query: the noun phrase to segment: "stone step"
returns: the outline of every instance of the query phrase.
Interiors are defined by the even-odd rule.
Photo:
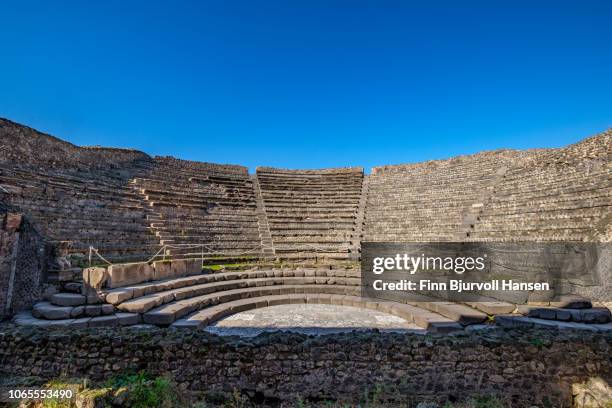
[[[170,327],[178,329],[199,329],[211,324],[224,317],[250,309],[286,304],[332,304],[365,308],[377,310],[404,318],[408,321],[433,332],[441,332],[445,333],[462,329],[461,325],[449,319],[431,312],[407,305],[359,297],[359,296],[313,293],[297,293],[293,294],[270,295],[236,300],[208,307],[189,316],[175,321]]]
[[[62,285],[62,290],[68,293],[72,293],[81,294],[83,289],[83,287],[82,283],[78,282],[67,282]]]
[[[32,309],[32,315],[37,318],[47,320],[57,320],[84,317],[91,317],[103,315],[110,315],[116,310],[112,304],[101,304],[72,306],[58,306],[54,305],[49,302],[37,302]]]
[[[80,294],[72,293],[56,293],[51,296],[50,303],[56,306],[78,306],[86,304],[86,297]]]
[[[215,272],[214,270],[203,268],[210,273],[163,280],[158,280],[109,290],[102,293],[106,302],[116,305],[128,300],[165,291],[215,282],[224,282],[243,279],[280,278],[316,278],[318,282],[333,283],[339,282],[334,278],[348,278],[342,281],[344,285],[360,285],[360,272],[356,270],[322,268],[318,265],[314,265],[309,269],[302,268],[294,269],[268,269],[265,265],[263,269]]]
[[[322,293],[343,295],[347,294],[357,296],[360,292],[359,287],[351,286],[329,285],[277,285],[273,286],[252,287],[222,291],[194,297],[182,300],[175,301],[151,310],[143,314],[143,319],[146,323],[160,325],[170,325],[176,320],[190,313],[211,305],[229,302],[241,299],[264,296],[301,293],[306,294]]]
[[[612,333],[612,323],[602,323],[591,324],[572,322],[568,322],[535,318],[513,314],[509,315],[499,315],[494,317],[495,324],[505,327],[520,328],[529,328],[533,327],[538,328],[562,330],[581,330],[595,332],[601,332]]]
[[[263,278],[251,278],[209,282],[162,291],[120,302],[116,307],[120,310],[128,312],[144,313],[163,304],[208,294],[242,288],[268,286],[288,285],[292,286],[299,285],[311,285],[315,284],[326,285],[358,286],[360,282],[355,278],[338,278],[308,277],[267,277]],[[109,297],[107,294],[106,298],[108,302],[116,302],[115,296]],[[126,292],[115,292],[114,295],[121,293],[125,296]]]
[[[524,305],[520,305],[518,308],[518,312],[525,316],[549,320],[568,321],[583,323],[607,323],[612,321],[612,315],[609,309],[604,307],[599,307],[587,309],[556,308],[554,307],[543,307]]]
[[[488,318],[487,314],[463,304],[445,301],[428,296],[415,294],[410,296],[410,300],[405,303],[437,313],[450,319],[465,325],[470,324],[475,324],[483,322]]]
[[[28,312],[20,312],[14,316],[13,321],[16,325],[23,326],[34,326],[50,328],[59,327],[68,327],[77,329],[82,328],[129,326],[141,323],[141,315],[133,313],[115,313],[111,315],[93,317],[71,318],[53,320],[49,320],[37,318]]]
[[[482,311],[488,315],[492,315],[505,314],[511,313],[516,309],[516,305],[509,303],[501,301],[493,300],[481,300],[483,301],[471,302],[466,302],[466,304],[472,308]]]

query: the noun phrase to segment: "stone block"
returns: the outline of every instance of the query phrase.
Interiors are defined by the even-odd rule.
[[[102,304],[101,307],[101,313],[104,315],[109,315],[114,313],[115,309],[113,305],[111,304]]]
[[[609,309],[605,308],[593,308],[591,309],[582,309],[581,312],[582,317],[582,321],[586,323],[600,323],[598,324],[608,323],[611,319],[611,313]]]
[[[541,319],[554,320],[556,319],[557,314],[555,309],[549,308],[542,308],[540,309],[539,310],[539,316]]]
[[[129,326],[133,325],[138,324],[141,322],[141,316],[140,314],[132,313],[116,313],[115,316],[117,317],[119,325],[124,326]]]
[[[556,319],[562,321],[570,321],[572,316],[570,312],[566,310],[562,309],[558,309],[557,311],[556,309]]]
[[[171,278],[177,276],[173,274],[172,265],[172,261],[155,261],[152,266],[154,270],[154,280],[159,280]]]
[[[117,264],[109,266],[107,270],[108,274],[108,288],[115,288],[144,282],[152,280],[154,277],[154,268],[147,263],[128,263],[126,264]]]
[[[118,325],[119,324],[119,320],[115,315],[111,315],[109,316],[105,316],[95,317],[91,319],[88,323],[89,327],[113,327]]]
[[[72,309],[70,317],[73,318],[75,318],[80,316],[84,314],[85,312],[85,306],[77,306]]]
[[[51,303],[57,306],[78,306],[83,305],[87,302],[85,296],[79,294],[69,293],[58,293],[51,296]]]
[[[85,307],[85,314],[92,317],[99,316],[102,314],[102,309],[101,305],[89,305]]]
[[[83,282],[87,284],[91,287],[95,289],[101,289],[108,278],[107,269],[102,267],[93,267],[89,268],[84,268],[82,272],[83,274]]]
[[[185,259],[186,269],[186,274],[189,275],[193,275],[202,273],[202,261],[199,259],[187,259],[186,261]]]
[[[86,268],[82,270],[83,283],[81,289],[82,289],[82,293],[87,299],[87,303],[94,303],[89,300],[95,300],[98,296],[98,291],[102,289],[108,279],[108,274],[106,268],[96,267]]]
[[[90,320],[92,319],[88,317],[84,317],[86,318],[79,318],[72,321],[69,325],[72,328],[87,328]]]
[[[108,292],[105,297],[105,301],[111,304],[116,305],[121,303],[132,298],[134,290],[130,288],[125,288],[123,289],[118,289]]]
[[[35,317],[44,319],[53,320],[70,319],[73,308],[72,307],[56,306],[51,304],[47,302],[40,302],[33,306],[32,315]]]
[[[171,272],[172,276],[177,277],[186,275],[186,264],[184,260],[175,260],[171,262]]]

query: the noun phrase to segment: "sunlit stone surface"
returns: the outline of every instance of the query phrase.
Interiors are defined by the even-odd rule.
[[[348,332],[354,330],[365,330],[376,328],[382,331],[411,332],[424,333],[423,329],[399,317],[377,311],[347,306],[343,306],[319,304],[290,304],[274,306],[242,312],[228,317],[205,329],[210,332],[222,335],[254,336],[264,331],[270,331],[283,330],[316,335],[343,332]]]

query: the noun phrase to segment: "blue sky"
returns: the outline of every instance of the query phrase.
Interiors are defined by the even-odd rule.
[[[297,168],[364,166],[421,161],[492,149],[564,146],[612,126],[612,1],[423,2],[395,1],[167,1],[39,2],[2,0],[0,32],[0,115],[78,144],[133,147],[151,154],[172,155],[186,159],[246,165],[253,170],[257,165]]]

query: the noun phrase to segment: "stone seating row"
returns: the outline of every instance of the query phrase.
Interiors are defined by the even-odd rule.
[[[213,165],[199,166],[187,161],[182,168],[181,161],[174,160],[169,167],[163,162],[142,178],[135,178],[133,184],[158,218],[149,224],[162,245],[205,244],[206,248],[172,248],[167,251],[170,256],[185,257],[200,255],[211,256],[238,255],[262,247],[257,228],[256,206],[253,187],[247,171],[237,171],[223,176],[223,166],[217,167]]]
[[[352,202],[352,200],[360,198],[360,193],[352,191],[347,192],[329,191],[299,191],[277,190],[267,190],[266,192],[262,192],[262,197],[265,197],[268,201],[273,202],[276,200],[284,201],[288,199],[293,200],[298,199],[314,201],[318,200],[329,201],[347,201]]]
[[[12,194],[10,198],[11,204],[33,217],[50,238],[61,241],[72,241],[67,250],[68,254],[77,253],[86,254],[90,245],[98,248],[114,261],[125,261],[138,258],[136,254],[149,252],[158,246],[156,238],[148,232],[143,203],[131,189],[125,186],[125,179],[98,172],[78,172],[67,170],[46,172],[16,166],[9,171],[3,169],[1,173],[10,175],[12,183],[21,187],[20,194]]]
[[[311,259],[328,256],[333,259],[347,259],[350,255],[350,247],[356,227],[356,220],[363,179],[363,169],[329,169],[320,171],[286,170],[282,169],[258,168],[256,177],[261,191],[262,204],[266,217],[266,223],[277,255],[287,259]]]
[[[494,170],[499,164],[494,158],[474,156],[452,160],[429,162],[411,165],[375,168],[369,179],[369,196],[366,205],[364,228],[364,239],[374,241],[436,241],[455,240],[463,223],[463,217],[472,203],[476,202],[487,188],[489,180],[493,178]]]
[[[342,279],[343,284],[347,285],[351,284],[358,285],[360,281],[360,274],[359,270],[343,269],[289,269],[285,268],[271,269],[257,269],[226,272],[216,272],[204,267],[204,271],[209,273],[199,274],[195,273],[187,276],[170,277],[132,285],[121,286],[115,289],[103,290],[100,296],[105,302],[116,305],[128,300],[155,293],[206,283],[238,280],[243,279],[268,278],[312,278],[322,282],[334,283],[333,279]]]
[[[530,182],[516,186],[509,183],[504,180],[504,183],[497,186],[496,191],[497,194],[506,196],[534,197],[558,194],[579,194],[583,192],[596,191],[602,189],[609,189],[612,179],[600,177],[598,180],[591,177],[585,176],[578,179],[571,180],[563,177],[557,177],[550,183],[543,183],[539,181],[535,184],[532,179]]]
[[[47,207],[23,202],[17,205],[33,217],[41,221],[43,225],[53,222],[59,223],[68,226],[82,222],[85,225],[90,225],[104,227],[126,226],[136,228],[148,228],[147,224],[142,221],[143,211],[115,211],[115,209],[103,208],[90,209],[86,208],[69,206],[70,207]],[[71,217],[66,216],[71,213]]]
[[[435,313],[409,305],[372,299],[364,298],[358,296],[339,294],[309,293],[290,293],[286,294],[268,295],[235,300],[211,306],[174,321],[170,327],[178,329],[200,329],[230,315],[252,309],[285,304],[329,304],[358,307],[376,310],[398,316],[429,331],[439,333],[447,333],[463,329],[460,324]]]
[[[85,190],[98,191],[113,191],[113,187],[118,185],[125,186],[125,177],[110,176],[106,176],[104,172],[99,170],[92,172],[75,172],[68,169],[60,170],[44,169],[44,171],[40,168],[12,163],[11,165],[4,164],[0,164],[0,174],[10,180],[26,182],[35,186],[42,184],[59,187],[81,188]],[[122,189],[127,193],[130,191],[124,186]]]
[[[71,318],[51,320],[47,319],[34,317],[30,312],[26,311],[15,315],[13,321],[16,325],[25,326],[35,326],[49,328],[67,328],[76,329],[106,327],[129,326],[141,324],[141,315],[132,313],[114,313],[109,315],[105,315],[93,317],[87,316],[75,318]]]
[[[153,309],[160,311],[159,306],[189,300],[191,305],[191,299],[201,297],[204,295],[216,294],[240,289],[288,286],[294,289],[299,286],[315,286],[320,289],[319,286],[332,285],[339,288],[338,290],[345,291],[350,286],[355,287],[355,291],[359,292],[358,282],[347,285],[343,285],[341,281],[348,278],[326,278],[304,277],[267,277],[263,278],[237,279],[232,280],[216,281],[184,287],[156,293],[125,301],[116,306],[119,310],[138,313],[145,313]]]
[[[518,306],[518,312],[525,316],[549,320],[568,321],[582,323],[600,323],[598,324],[609,323],[612,319],[612,315],[609,309],[605,307],[573,308],[564,308],[546,307],[527,305]]]
[[[178,159],[166,156],[158,156],[154,158],[154,163],[158,166],[163,166],[167,168],[174,168],[178,171],[182,172],[187,171],[192,171],[197,173],[195,174],[201,174],[201,172],[216,174],[217,173],[223,176],[230,175],[236,175],[243,176],[248,174],[248,170],[246,167],[237,165],[227,165],[194,161]]]
[[[228,174],[224,175],[205,171],[199,172],[176,168],[170,169],[164,166],[156,166],[142,177],[138,175],[132,179],[131,184],[147,186],[153,190],[166,190],[173,191],[177,193],[195,191],[228,191],[232,192],[241,191],[248,191],[252,183],[247,173],[236,175]]]

